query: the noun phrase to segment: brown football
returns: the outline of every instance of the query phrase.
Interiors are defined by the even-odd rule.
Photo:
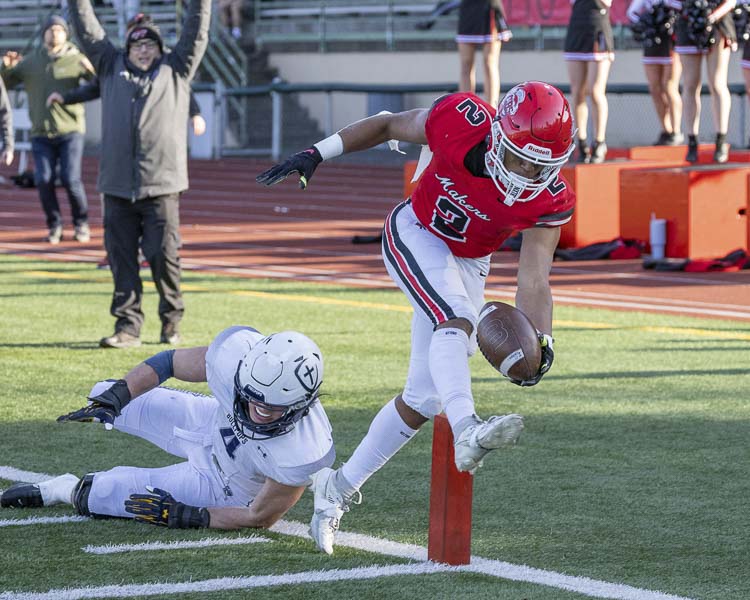
[[[529,319],[522,311],[502,302],[487,302],[480,312],[477,329],[477,336],[479,348],[489,363],[504,376],[517,380],[529,380],[537,374],[541,363],[541,348],[535,327]]]

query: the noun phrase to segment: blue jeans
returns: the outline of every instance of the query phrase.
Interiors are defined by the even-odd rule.
[[[79,133],[71,133],[55,137],[32,137],[32,152],[35,164],[35,180],[48,228],[62,226],[62,218],[55,190],[56,170],[58,162],[60,166],[60,178],[63,186],[66,190],[71,207],[73,223],[77,226],[88,222],[86,194],[81,179],[81,165],[84,141],[83,135]]]

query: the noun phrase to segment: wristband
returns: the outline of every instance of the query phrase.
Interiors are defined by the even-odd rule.
[[[322,160],[326,160],[340,155],[344,153],[343,141],[341,137],[338,133],[336,133],[314,144],[314,147],[317,149],[321,156]]]
[[[176,502],[169,511],[167,523],[168,528],[177,528],[181,529],[194,528],[210,528],[210,512],[205,508],[201,508],[188,505],[178,502]]]

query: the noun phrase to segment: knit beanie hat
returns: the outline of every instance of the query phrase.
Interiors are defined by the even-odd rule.
[[[127,50],[129,51],[131,44],[145,39],[149,39],[157,42],[159,46],[160,51],[163,52],[163,40],[159,29],[157,25],[153,23],[146,22],[133,28],[128,35],[126,45]]]
[[[42,30],[42,37],[51,26],[57,25],[61,26],[65,31],[68,38],[70,37],[70,32],[68,24],[64,18],[58,15],[50,15],[44,23]]]

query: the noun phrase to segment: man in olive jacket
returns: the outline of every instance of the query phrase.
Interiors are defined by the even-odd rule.
[[[81,164],[84,141],[83,136],[85,129],[84,108],[82,104],[47,106],[46,99],[53,92],[64,93],[79,86],[81,79],[90,79],[94,75],[90,62],[69,40],[68,25],[62,17],[53,15],[42,26],[43,45],[22,58],[17,52],[10,51],[3,56],[0,74],[9,88],[22,84],[27,92],[31,125],[32,152],[35,164],[35,181],[49,230],[48,241],[53,244],[59,243],[62,236],[62,217],[55,191],[56,167],[60,165],[60,178],[68,196],[75,228],[74,239],[81,242],[89,242],[88,208],[87,200],[81,178]]]
[[[180,38],[172,51],[165,54],[162,37],[154,23],[139,24],[127,33],[125,50],[115,47],[107,37],[93,11],[90,0],[68,0],[71,18],[83,49],[93,64],[99,79],[102,107],[102,152],[97,186],[104,197],[105,244],[114,282],[114,291],[110,312],[116,319],[114,334],[101,339],[100,346],[110,348],[125,348],[139,345],[144,316],[142,310],[142,284],[139,274],[138,252],[139,242],[150,267],[160,299],[158,310],[162,325],[160,342],[172,344],[180,343],[179,324],[185,310],[180,288],[179,235],[179,196],[188,188],[187,165],[187,127],[190,85],[207,46],[211,0],[191,0]]]

